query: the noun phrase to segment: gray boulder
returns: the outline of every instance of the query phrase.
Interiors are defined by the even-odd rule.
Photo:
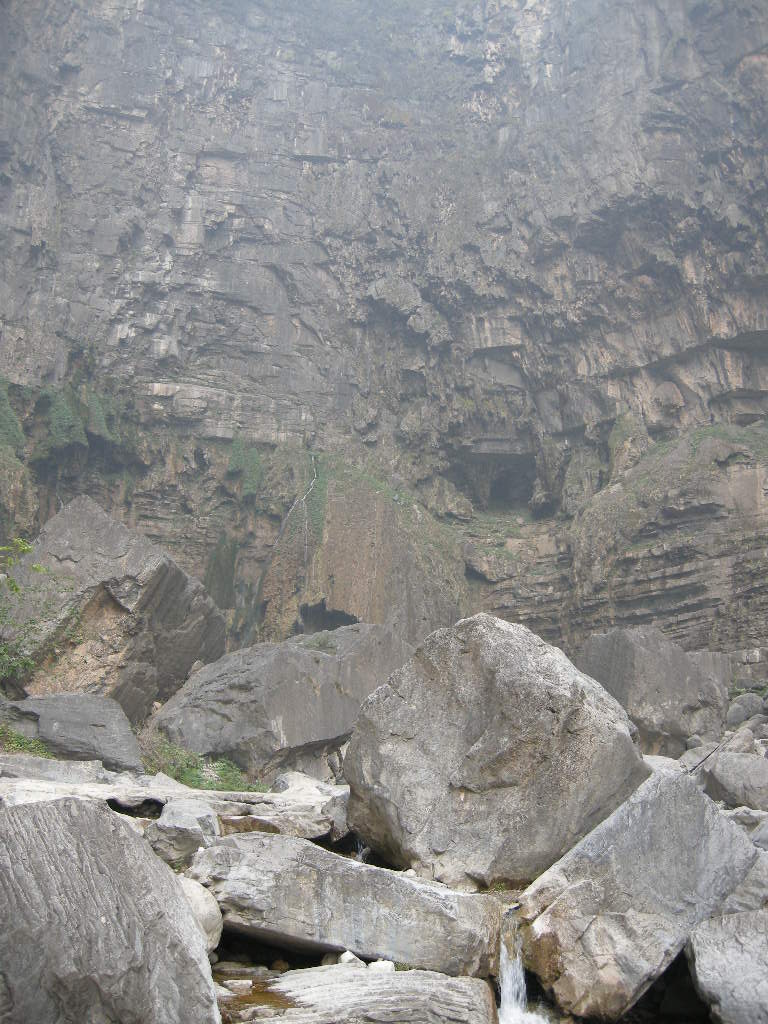
[[[724,915],[768,908],[768,854],[758,848],[758,856],[742,881],[726,899],[719,909],[719,913]]]
[[[69,799],[0,810],[0,993],[4,1024],[81,1024],[85,1022],[119,1021],[123,1024],[218,1024],[219,1018],[204,940],[175,875],[149,851],[147,844],[106,808],[92,802]]]
[[[207,951],[210,952],[216,949],[220,941],[223,928],[223,918],[217,902],[215,898],[208,889],[195,880],[185,875],[178,876],[181,887],[204,937]]]
[[[265,1003],[274,1008],[260,1011],[258,1019],[279,1021],[285,1024],[378,1024],[386,1020],[400,1024],[496,1024],[497,1017],[494,999],[488,982],[473,978],[450,978],[437,973],[417,970],[393,973],[346,964],[285,972],[279,979],[267,982]]]
[[[222,910],[225,927],[256,937],[264,943],[302,950],[349,951],[367,959],[383,958],[452,975],[463,974],[485,976],[495,969],[499,929],[499,906],[493,897],[457,893],[441,886],[331,853],[306,841],[281,836],[252,834],[230,837],[196,854],[188,874],[212,890]]]
[[[165,804],[158,820],[150,822],[144,833],[155,853],[168,863],[175,867],[188,864],[195,852],[200,848],[211,844],[220,836],[221,832],[218,815],[209,804],[198,798],[171,799]]]
[[[89,498],[79,496],[46,524],[28,556],[24,557],[14,573],[23,590],[11,614],[17,624],[33,624],[29,646],[39,665],[23,683],[25,694],[39,696],[57,692],[87,692],[115,698],[133,723],[146,718],[155,700],[165,700],[181,686],[195,661],[208,662],[222,656],[225,639],[225,620],[200,583],[186,574],[162,549],[110,517]]]
[[[703,999],[710,1007],[713,1019],[721,1024],[768,1024],[768,910],[759,910],[714,918],[704,922],[694,929],[686,946],[686,953],[696,988]]]
[[[61,758],[86,761],[99,760],[108,770],[142,772],[143,768],[139,746],[130,724],[121,706],[114,700],[89,694],[72,694],[66,693],[11,702],[0,701],[0,721],[5,721],[26,737],[43,741],[50,750]]]
[[[728,708],[726,722],[729,727],[736,727],[748,721],[754,716],[763,714],[764,699],[758,694],[749,692],[740,695],[731,702]]]
[[[393,862],[456,886],[489,885],[498,880],[524,882],[536,877],[624,800],[650,773],[632,739],[631,726],[624,710],[598,683],[579,672],[563,654],[523,627],[481,614],[431,634],[405,666],[363,704],[343,766],[350,787],[349,826]]]
[[[329,777],[329,755],[339,766],[338,749],[348,738],[363,700],[409,657],[413,649],[387,626],[356,624],[317,634],[305,635],[281,643],[260,645],[234,652],[194,673],[180,691],[161,709],[152,721],[172,742],[210,757],[227,757],[244,769],[267,778],[289,767],[322,777]]]
[[[768,851],[768,820],[765,820],[753,831],[751,837],[754,844],[763,850]]]
[[[643,626],[629,629],[616,629],[591,636],[576,662],[583,671],[597,680],[618,700],[638,728],[640,743],[645,753],[679,757],[686,749],[688,737],[697,735],[703,740],[718,740],[724,728],[731,671],[729,655],[706,652],[687,653],[655,627]]]
[[[728,807],[746,806],[760,810],[768,811],[768,759],[757,754],[724,751],[716,753],[705,761],[697,771],[697,778],[703,782],[707,794],[715,800],[721,801]]]
[[[726,819],[688,776],[655,773],[620,807],[522,894],[520,912],[525,963],[566,1013],[608,1021],[618,1020],[677,956],[694,926],[711,916],[746,877],[759,853],[744,833]]]

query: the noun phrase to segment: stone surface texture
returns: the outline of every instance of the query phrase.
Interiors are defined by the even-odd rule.
[[[351,829],[396,863],[453,885],[492,885],[495,881],[528,882],[547,868],[628,797],[650,773],[632,739],[630,722],[622,708],[600,685],[577,670],[563,654],[523,627],[481,614],[430,635],[408,663],[363,704],[343,766],[350,787],[349,820]]]
[[[216,949],[220,941],[223,927],[223,918],[219,907],[214,896],[203,885],[191,878],[183,874],[178,876],[181,887],[204,937],[207,951],[210,952]]]
[[[717,912],[728,896],[743,882],[759,854],[745,834],[725,818],[688,776],[656,773],[621,806],[522,894],[520,914],[525,962],[566,1013],[616,1022],[676,958],[694,927]]]
[[[196,854],[188,874],[212,890],[222,910],[225,928],[243,932],[269,945],[304,950],[349,951],[368,959],[382,958],[451,975],[488,975],[497,969],[500,908],[494,897],[459,893],[441,886],[335,854],[300,839],[255,834],[232,836]]]
[[[105,808],[89,802],[66,800],[0,810],[0,1005],[7,1024],[76,1024],[117,1020],[124,1024],[216,1024],[220,1021],[204,940],[179,883],[169,868],[153,855],[144,841]]]
[[[721,801],[729,808],[744,806],[768,812],[768,759],[760,754],[724,751],[713,754],[697,771],[698,777],[703,781],[706,792],[715,800]]]
[[[574,653],[596,629],[656,621],[686,647],[750,651],[765,643],[768,589],[766,238],[765,204],[768,16],[760,0],[664,5],[623,0],[374,3],[370,0],[260,0],[202,5],[194,0],[5,0],[0,15],[0,190],[0,369],[18,425],[0,438],[0,513],[5,531],[35,530],[65,501],[84,492],[168,549],[183,569],[206,578],[217,603],[233,611],[232,637],[281,639],[318,618],[401,623],[412,642],[478,608],[520,621]]]
[[[600,682],[623,706],[638,729],[640,743],[646,753],[678,757],[685,751],[687,738],[697,735],[704,741],[720,739],[724,728],[731,680],[731,662],[726,655],[707,652],[686,653],[656,628],[647,626],[630,629],[617,629],[590,637],[576,662],[581,670]]]
[[[154,725],[174,743],[214,758],[227,757],[245,770],[271,778],[280,770],[297,767],[326,776],[331,773],[328,759],[340,768],[339,748],[347,741],[363,700],[409,658],[413,649],[388,627],[356,624],[275,644],[265,644],[233,652],[194,673],[153,719]]]
[[[108,770],[144,772],[138,743],[123,709],[112,699],[89,694],[75,694],[65,693],[11,702],[0,701],[0,721],[5,721],[17,732],[29,738],[42,740],[51,752],[62,758],[87,761],[99,760]]]
[[[79,496],[49,521],[14,573],[23,590],[12,616],[16,623],[35,623],[29,643],[40,663],[23,685],[31,697],[60,692],[91,693],[115,698],[133,722],[146,718],[155,699],[165,699],[180,687],[195,660],[211,661],[224,653],[224,619],[200,583],[186,574],[162,549],[109,516],[92,499]]]
[[[335,1024],[378,1024],[382,1021],[396,1021],[400,1024],[496,1024],[496,1009],[491,989],[487,982],[471,978],[449,978],[434,972],[415,970],[393,974],[341,964],[332,966],[286,972],[281,978],[268,984],[267,992],[272,995],[273,1011],[263,1010],[257,1019],[281,1021],[285,1024],[325,1024],[332,1019]]]
[[[700,995],[710,1005],[713,1020],[721,1024],[768,1024],[768,910],[748,912],[713,918],[695,927],[686,947],[686,952],[695,984]]]
[[[156,854],[172,866],[177,867],[189,862],[198,849],[212,844],[222,834],[218,816],[202,794],[193,798],[172,799],[165,804],[159,818],[148,825],[144,832],[145,836]]]

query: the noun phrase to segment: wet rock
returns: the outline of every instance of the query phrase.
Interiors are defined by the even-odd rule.
[[[31,739],[39,739],[60,758],[90,761],[99,760],[108,770],[144,772],[138,743],[123,709],[113,699],[87,694],[72,694],[66,693],[11,702],[0,701],[0,721],[5,720],[17,731]]]
[[[212,807],[201,799],[171,799],[164,806],[158,820],[150,823],[144,833],[155,853],[168,863],[175,867],[187,864],[198,849],[209,845],[217,839],[221,833],[218,817]]]
[[[523,893],[519,915],[523,924],[524,961],[565,1012],[610,1021],[619,1019],[678,955],[693,927],[712,915],[744,880],[759,854],[744,833],[726,819],[688,776],[656,773],[611,815]]]
[[[334,854],[303,840],[254,833],[243,836],[232,836],[196,854],[189,873],[213,892],[222,910],[225,927],[251,935],[265,943],[298,949],[350,951],[367,959],[383,958],[449,974],[473,974],[484,976],[494,970],[498,943],[499,909],[494,898],[464,894]]]
[[[686,946],[686,953],[697,989],[702,997],[710,1006],[713,1019],[721,1024],[768,1024],[768,909],[713,918],[700,924],[694,929]]]
[[[328,757],[347,741],[362,701],[411,655],[412,648],[385,626],[356,624],[275,644],[264,644],[234,652],[195,673],[154,718],[154,723],[172,742],[211,757],[227,757],[245,769],[269,778],[288,767],[299,767],[321,777],[329,776]]]
[[[0,965],[7,1024],[55,1024],[69,1022],[118,1020],[123,1024],[217,1024],[219,1018],[204,940],[181,888],[172,871],[152,854],[146,843],[105,808],[94,803],[70,799],[0,810]]]
[[[375,1024],[380,1021],[395,1021],[399,1024],[495,1024],[497,1018],[494,998],[487,982],[472,978],[453,978],[432,972],[417,970],[388,973],[370,969],[363,971],[349,965],[330,966],[286,972],[281,978],[267,983],[264,1004],[273,1007],[272,1012],[263,1009],[257,1019],[281,1021],[285,1024],[325,1024],[332,1019],[335,1024]]]
[[[215,897],[202,884],[183,874],[178,876],[181,887],[204,937],[207,951],[211,952],[216,949],[220,941],[223,927],[222,915]]]
[[[687,653],[655,627],[644,626],[630,629],[617,629],[590,637],[576,662],[581,670],[599,681],[619,701],[637,727],[642,748],[646,753],[678,757],[686,751],[688,738],[696,733],[705,740],[719,740],[724,727],[731,673],[730,658],[726,655],[703,652]]]
[[[622,708],[598,683],[579,672],[563,654],[524,628],[481,614],[431,635],[405,666],[363,704],[343,766],[350,785],[349,827],[395,863],[459,886],[491,885],[496,880],[527,881],[537,876],[625,799],[649,773],[632,739],[630,722]]]
[[[88,497],[76,498],[45,525],[30,554],[23,559],[16,574],[23,590],[12,615],[19,623],[35,622],[30,647],[42,661],[23,685],[28,695],[39,696],[60,692],[91,693],[115,698],[133,723],[145,719],[155,699],[165,700],[181,686],[191,665],[198,659],[208,662],[222,655],[224,648],[224,619],[200,583],[185,573],[162,549],[113,519]],[[33,565],[43,566],[43,574],[34,570]]]

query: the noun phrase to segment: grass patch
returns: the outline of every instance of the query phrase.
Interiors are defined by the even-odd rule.
[[[195,789],[266,792],[268,788],[263,784],[250,782],[239,768],[229,760],[223,759],[212,761],[194,752],[189,751],[170,742],[151,726],[144,729],[138,737],[145,769],[150,774],[161,772],[181,783]]]
[[[238,436],[233,439],[227,473],[231,475],[240,475],[242,483],[242,497],[252,497],[258,495],[264,475],[264,468],[261,456],[255,447],[244,444],[243,440]]]
[[[4,723],[0,723],[0,753],[27,754],[47,758],[54,758],[53,754],[44,742],[38,739],[31,739],[19,733]]]

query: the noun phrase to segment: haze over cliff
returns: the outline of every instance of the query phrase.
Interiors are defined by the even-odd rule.
[[[357,621],[393,623],[413,642],[464,612],[483,610],[520,622],[573,651],[595,627],[653,621],[688,646],[730,650],[761,644],[768,619],[768,425],[768,259],[765,210],[768,173],[768,20],[761,0],[661,3],[626,0],[423,0],[280,0],[7,0],[0,7],[0,376],[0,512],[4,534],[32,533],[71,497],[82,492],[168,548],[229,614],[230,645]]]

